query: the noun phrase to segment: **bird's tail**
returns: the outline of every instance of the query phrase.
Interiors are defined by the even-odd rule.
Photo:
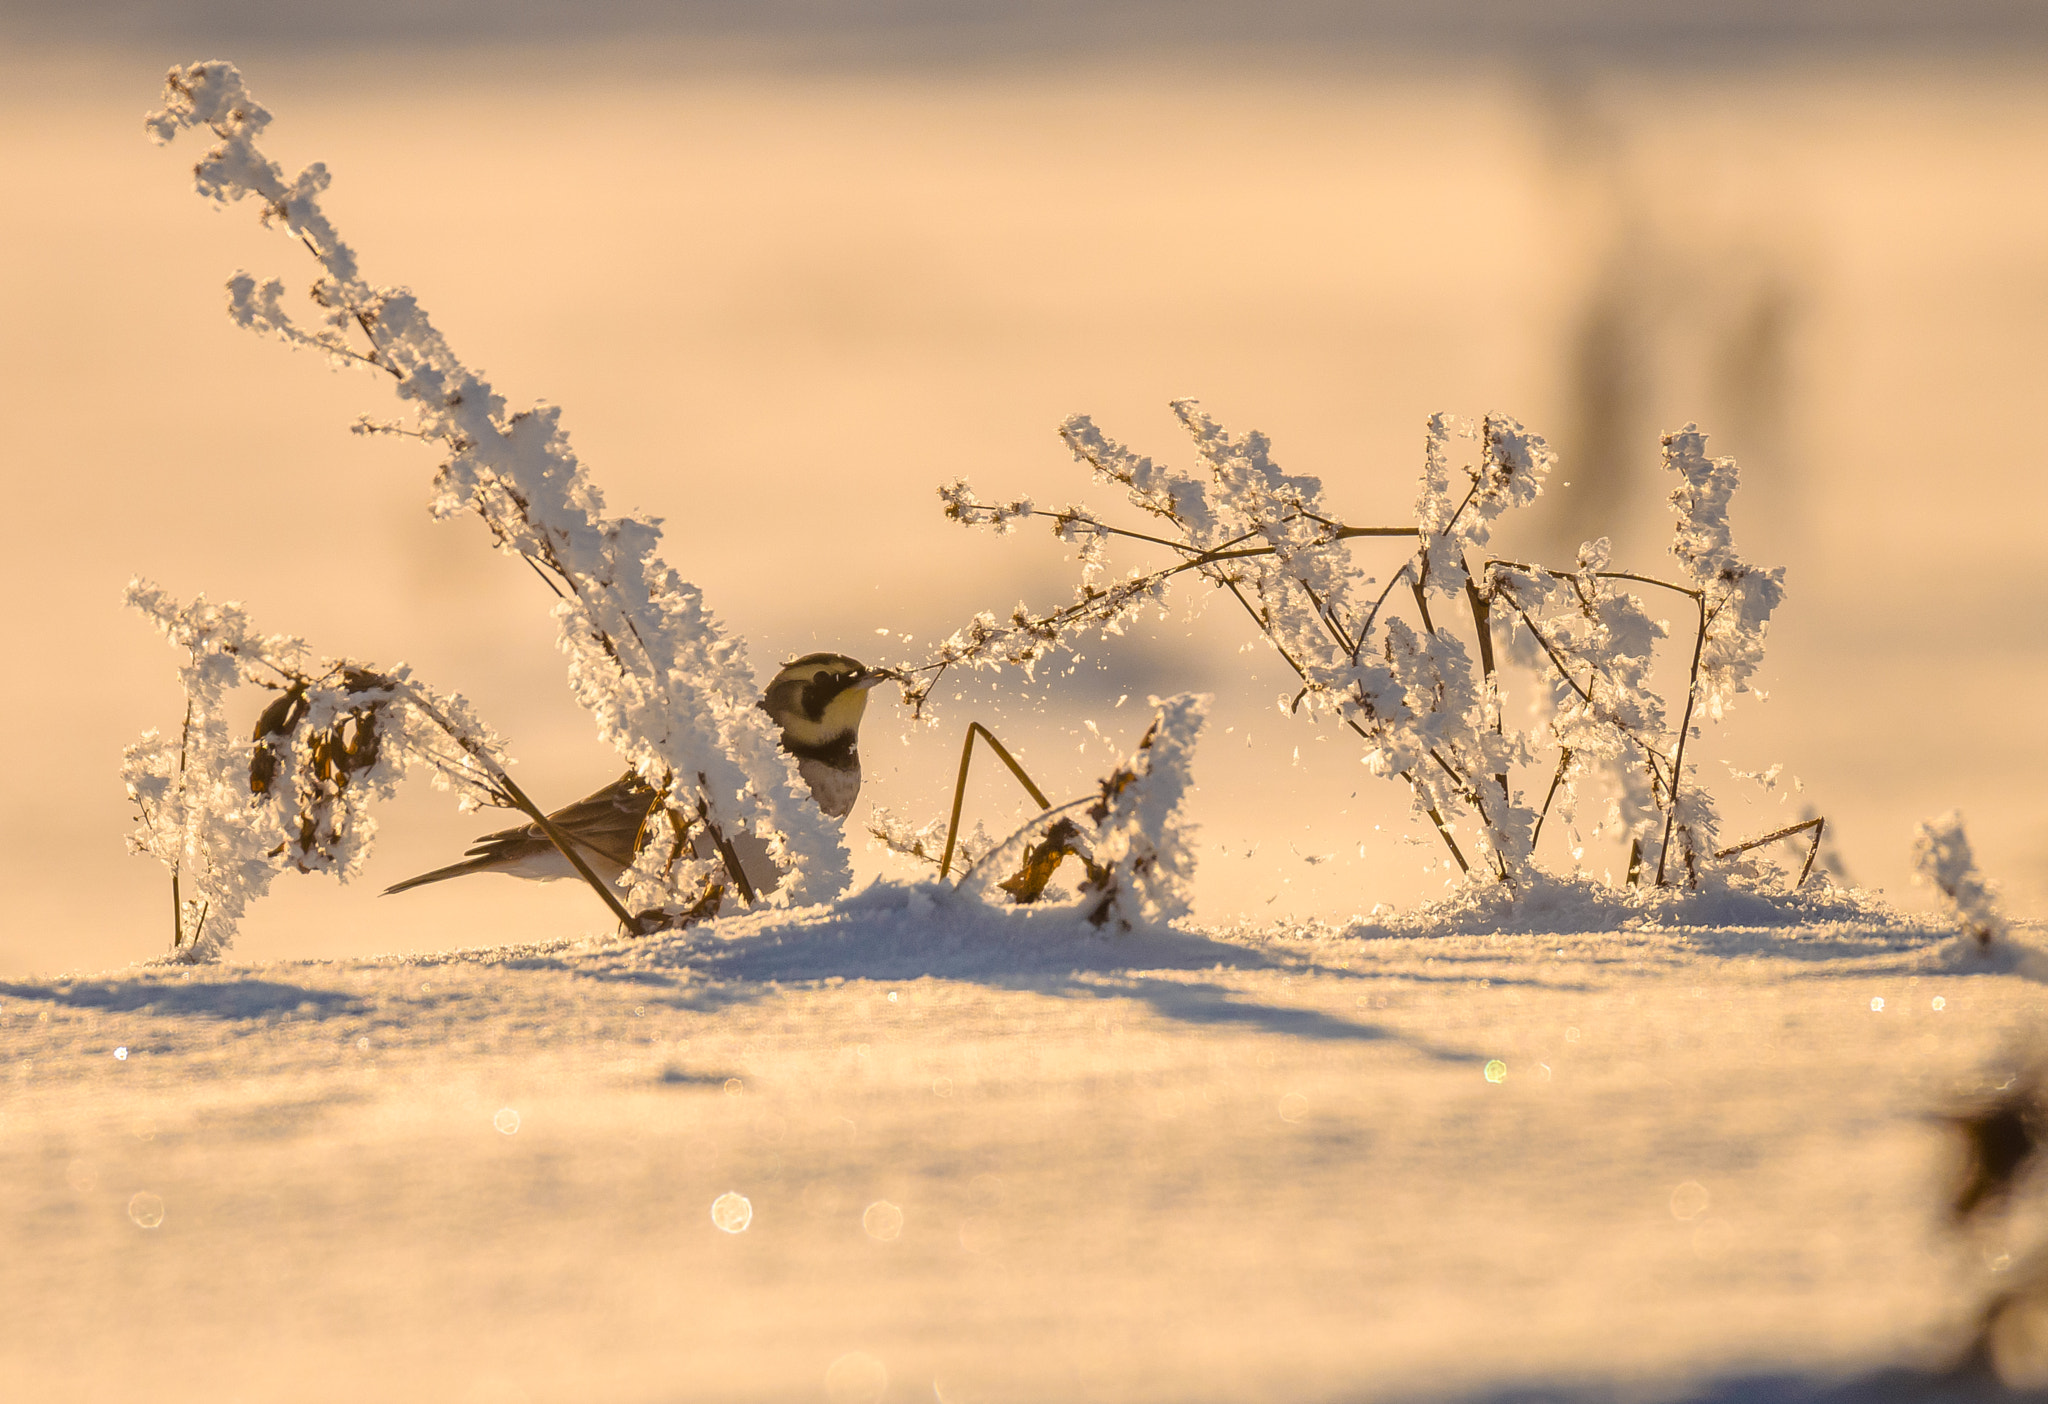
[[[425,885],[461,876],[493,870],[502,865],[492,858],[478,857],[432,870],[397,883],[385,889],[381,895],[392,895]]]

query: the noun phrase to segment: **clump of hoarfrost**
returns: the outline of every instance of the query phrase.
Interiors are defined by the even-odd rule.
[[[1188,914],[1195,858],[1185,807],[1195,742],[1206,721],[1208,697],[1182,693],[1164,700],[1149,698],[1157,716],[1132,754],[1103,781],[1101,797],[1085,811],[1093,826],[1085,838],[1093,860],[1081,895],[1084,912],[1095,926],[1111,920],[1127,931],[1137,920],[1162,923]]]
[[[2009,935],[2009,925],[1996,902],[1996,889],[1978,872],[1960,811],[1952,811],[1918,825],[1913,850],[1917,879],[1932,885],[1940,895],[1943,906],[1963,936],[1985,954]]]
[[[950,827],[948,821],[938,818],[919,826],[882,805],[871,805],[866,830],[877,845],[904,857],[939,868],[945,856],[945,844]],[[971,832],[956,836],[953,858],[963,868],[970,868],[995,847],[995,842],[978,822]]]
[[[282,872],[328,873],[345,882],[360,872],[376,829],[369,805],[389,795],[408,768],[425,766],[439,786],[455,788],[467,804],[504,803],[497,785],[496,738],[473,717],[462,698],[433,692],[399,670],[313,657],[299,638],[258,632],[241,606],[197,599],[186,605],[139,579],[128,586],[127,603],[149,617],[186,656],[178,671],[186,698],[183,722],[174,734],[149,732],[124,753],[123,778],[139,816],[129,847],[160,859],[172,875],[175,916],[173,959],[211,961],[227,949],[246,908]],[[228,695],[246,684],[276,693],[246,737],[230,728]]]
[[[163,110],[148,118],[148,133],[161,143],[188,129],[206,129],[216,140],[194,168],[198,192],[224,204],[254,198],[263,221],[306,247],[322,269],[311,295],[316,315],[302,326],[286,308],[283,282],[237,273],[228,285],[230,314],[240,325],[386,377],[413,414],[407,425],[358,424],[359,432],[400,432],[434,443],[446,454],[436,476],[432,509],[440,518],[471,511],[484,521],[502,552],[525,561],[551,586],[572,689],[602,734],[661,797],[630,879],[635,910],[698,913],[727,877],[747,892],[744,876],[720,873],[724,837],[749,832],[788,874],[776,900],[815,903],[843,890],[851,876],[841,835],[810,798],[769,719],[756,705],[758,690],[741,640],[726,633],[697,589],[662,560],[658,520],[610,514],[550,405],[516,411],[453,351],[408,289],[370,284],[320,203],[331,175],[318,163],[291,177],[255,145],[271,115],[252,99],[233,65],[208,61],[170,71]]]

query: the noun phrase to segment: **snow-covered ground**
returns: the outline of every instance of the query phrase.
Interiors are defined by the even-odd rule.
[[[1562,893],[1529,932],[1488,932],[1482,913],[1343,931],[1094,934],[1060,911],[992,913],[936,888],[882,883],[827,909],[753,915],[674,937],[469,950],[428,957],[129,970],[0,984],[0,1393],[17,1400],[1244,1400],[1805,1397],[1891,1365],[1936,1362],[2040,1224],[2023,1214],[2010,1242],[1962,1242],[1942,1217],[1957,1150],[1937,1114],[2014,1074],[2039,1023],[2040,991],[2026,963],[1970,964],[1940,928],[1839,897],[1788,905],[1724,899],[1660,914]]]

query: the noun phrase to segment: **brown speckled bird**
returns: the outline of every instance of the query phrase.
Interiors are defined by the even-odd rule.
[[[781,728],[783,748],[797,758],[798,769],[823,813],[835,819],[847,816],[857,797],[862,779],[856,742],[869,691],[891,677],[837,653],[812,653],[786,664],[771,682],[759,704]],[[631,865],[656,794],[630,770],[614,782],[548,816],[551,823],[573,840],[595,873],[613,882]],[[415,876],[387,888],[385,896],[454,877],[492,872],[541,881],[576,876],[575,870],[536,824],[527,824],[481,836],[463,861]],[[733,835],[734,844],[757,890],[771,891],[780,877],[768,862],[765,844],[746,835]]]

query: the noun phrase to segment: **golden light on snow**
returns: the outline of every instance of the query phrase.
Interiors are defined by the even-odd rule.
[[[1704,1261],[1717,1261],[1725,1256],[1730,1245],[1731,1231],[1726,1221],[1710,1218],[1697,1223],[1692,1236],[1692,1245],[1695,1255]]]
[[[128,1056],[128,1050],[126,1046],[119,1046],[114,1049],[113,1056],[118,1060],[125,1061]]]
[[[1670,1208],[1673,1216],[1681,1220],[1693,1220],[1705,1213],[1711,1202],[1711,1196],[1708,1190],[1697,1181],[1688,1180],[1675,1187],[1670,1197]]]
[[[1932,998],[1931,1005],[1932,1009],[1938,1012],[1945,1009],[1945,998],[1937,995]]]
[[[1278,1114],[1282,1120],[1291,1123],[1298,1123],[1306,1116],[1308,1108],[1308,1100],[1303,1094],[1290,1092],[1279,1099]]]
[[[165,1216],[165,1204],[161,1197],[149,1191],[140,1191],[132,1195],[127,1205],[128,1216],[139,1227],[146,1229],[155,1229],[163,1223]]]
[[[978,1256],[986,1255],[995,1251],[1002,1245],[1002,1235],[1000,1221],[985,1215],[975,1215],[962,1220],[958,1233],[959,1242],[965,1252]]]
[[[752,1217],[752,1203],[745,1197],[734,1191],[728,1191],[715,1199],[711,1207],[711,1218],[717,1228],[728,1234],[738,1234],[744,1232],[750,1225]]]
[[[515,1108],[503,1107],[492,1117],[492,1126],[502,1134],[509,1136],[517,1133],[521,1125],[521,1115]]]
[[[737,1076],[726,1079],[723,1085],[723,1091],[727,1097],[736,1097],[742,1095],[744,1088],[743,1080]]]
[[[1885,1000],[1881,997],[1872,997],[1869,1005],[1871,1012],[1881,1012],[1884,1008]]]
[[[1486,1063],[1484,1069],[1484,1074],[1487,1081],[1497,1084],[1503,1082],[1507,1075],[1507,1067],[1504,1061],[1494,1058]]]
[[[879,1404],[887,1392],[889,1380],[887,1370],[879,1359],[865,1352],[855,1351],[840,1356],[831,1362],[825,1373],[826,1395],[833,1404]]]
[[[904,1224],[904,1214],[900,1207],[888,1200],[878,1200],[868,1206],[862,1216],[862,1227],[871,1238],[883,1242],[894,1241],[900,1234]]]

